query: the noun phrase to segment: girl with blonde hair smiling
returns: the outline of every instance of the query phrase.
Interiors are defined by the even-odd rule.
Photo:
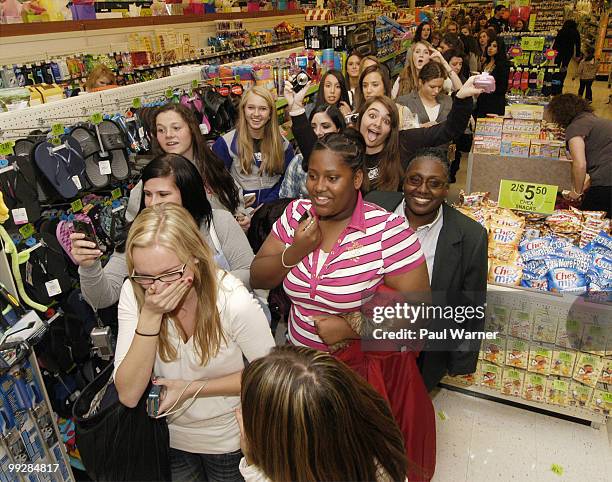
[[[237,128],[218,138],[213,147],[213,151],[222,159],[235,181],[244,190],[245,204],[256,207],[263,203],[278,199],[279,190],[285,171],[295,154],[288,140],[283,137],[280,131],[276,109],[276,104],[270,92],[256,85],[244,94],[240,103]]]
[[[273,349],[272,353],[250,364],[243,372],[241,397],[243,425],[243,446],[246,458],[241,461],[240,468],[246,481],[296,481],[401,481],[406,479],[408,465],[401,433],[385,400],[362,378],[331,355],[306,348],[286,346]]]
[[[114,380],[121,403],[129,407],[137,406],[153,375],[153,384],[165,388],[159,408],[159,415],[169,415],[170,451],[173,480],[204,480],[227,481],[241,480],[238,465],[242,455],[239,448],[239,430],[233,411],[239,404],[240,380],[244,356],[249,362],[267,354],[274,344],[265,316],[259,305],[241,282],[215,265],[210,248],[202,238],[192,217],[184,208],[172,203],[163,203],[144,209],[134,221],[128,237],[126,250],[129,278],[124,284],[118,307],[119,328],[115,358]]]

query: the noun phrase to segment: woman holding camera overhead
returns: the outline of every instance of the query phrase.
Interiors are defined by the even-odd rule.
[[[449,142],[461,135],[467,126],[473,107],[473,96],[479,94],[483,91],[472,86],[476,77],[471,77],[456,94],[446,121],[430,127],[403,130],[399,130],[399,117],[396,105],[388,96],[372,97],[360,107],[355,120],[356,126],[366,143],[366,153],[365,160],[367,180],[363,188],[365,192],[369,190],[398,191],[401,187],[401,175],[408,159],[417,148],[438,146]],[[300,90],[296,95],[286,83],[285,92],[293,122],[292,130],[305,160],[308,160],[317,138],[307,120],[302,106],[304,95]]]
[[[246,206],[257,208],[260,204],[278,199],[279,190],[285,171],[295,154],[289,142],[282,135],[279,128],[276,104],[269,91],[256,85],[244,93],[240,102],[237,128],[218,138],[213,146],[213,150],[223,161],[237,184],[243,189]]]
[[[241,458],[239,426],[233,413],[240,403],[240,379],[244,364],[243,357],[250,361],[266,355],[275,344],[265,317],[258,303],[237,279],[219,269],[214,262],[212,252],[200,235],[197,225],[185,209],[173,203],[164,203],[144,210],[134,221],[127,240],[126,253],[129,277],[123,285],[119,305],[119,331],[115,356],[114,380],[121,404],[130,407],[136,407],[153,377],[153,385],[164,387],[158,413],[168,417],[172,480],[195,480],[240,481],[239,463]]]

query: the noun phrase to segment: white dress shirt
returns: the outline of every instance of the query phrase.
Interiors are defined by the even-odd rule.
[[[421,245],[421,249],[425,255],[430,282],[431,284],[436,248],[440,232],[443,225],[443,207],[441,205],[435,218],[431,223],[418,227],[415,231]],[[405,212],[405,202],[398,205],[394,213],[406,217]]]

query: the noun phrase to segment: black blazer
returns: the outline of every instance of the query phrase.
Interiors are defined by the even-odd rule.
[[[456,306],[463,305],[484,305],[486,297],[488,262],[488,239],[486,230],[478,223],[445,203],[443,209],[443,224],[437,243],[431,285],[434,301],[446,305]],[[455,347],[447,351],[423,351],[419,358],[419,366],[428,390],[432,389],[447,372],[452,375],[473,373],[476,369],[480,340],[462,346],[460,351]],[[443,323],[442,328],[465,328],[469,331],[481,331],[484,327],[484,317],[459,324],[453,321]]]

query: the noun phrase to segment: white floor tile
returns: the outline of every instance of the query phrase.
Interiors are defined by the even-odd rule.
[[[443,389],[433,397],[433,402],[437,413],[442,411],[446,419],[436,418],[437,430],[437,464],[434,482],[490,482],[494,481],[581,482],[602,482],[612,480],[612,447],[609,443],[606,428],[596,430],[590,427],[463,394]],[[563,469],[563,475],[558,475],[551,470],[554,463]]]

